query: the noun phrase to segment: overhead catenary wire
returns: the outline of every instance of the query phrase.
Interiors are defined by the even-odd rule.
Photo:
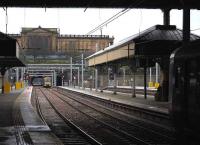
[[[101,28],[105,26],[116,19],[130,10],[132,9],[127,8],[125,9],[124,9],[119,12],[108,19],[104,22],[99,25],[87,33],[86,35],[89,35],[100,29],[103,29]]]
[[[113,21],[126,13],[131,10],[130,7],[137,6],[144,2],[146,0],[139,0],[135,2],[135,3],[130,5],[129,7],[122,10],[107,20],[93,29],[87,33],[85,34],[88,35],[89,35],[95,32],[100,29],[101,29],[105,26],[106,26]]]

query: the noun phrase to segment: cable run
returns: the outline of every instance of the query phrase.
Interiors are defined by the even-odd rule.
[[[105,21],[105,22],[102,23],[98,26],[93,29],[87,33],[85,34],[88,35],[89,35],[95,32],[103,27],[111,22],[116,19],[130,10],[131,9],[125,8],[127,9],[124,9],[119,12]]]
[[[129,7],[122,10],[107,20],[98,26],[93,29],[87,33],[86,34],[86,35],[90,35],[100,29],[102,29],[102,27],[103,27],[110,23],[124,14],[131,10],[130,7],[134,6],[133,5],[137,6],[144,2],[146,0],[140,0],[136,2],[135,3],[130,5]]]

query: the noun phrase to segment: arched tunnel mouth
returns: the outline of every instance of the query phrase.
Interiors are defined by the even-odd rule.
[[[43,77],[39,77],[41,76],[37,77],[32,77],[31,80],[31,85],[34,86],[43,86],[44,82],[44,81]]]

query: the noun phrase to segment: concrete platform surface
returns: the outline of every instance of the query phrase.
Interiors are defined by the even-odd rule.
[[[7,145],[28,144],[47,145],[62,145],[62,144],[58,138],[52,133],[51,132],[50,128],[43,122],[41,120],[33,108],[30,101],[31,99],[32,87],[27,87],[27,88],[19,90],[20,91],[13,91],[9,94],[4,95],[0,94],[0,113],[1,117],[0,118],[0,145]]]
[[[100,90],[91,89],[93,90],[91,90],[88,88],[83,89],[78,87],[64,87],[60,86],[60,88],[67,89],[74,91],[76,91],[82,93],[87,94],[104,99],[109,100],[116,102],[121,103],[146,109],[151,110],[168,114],[169,112],[168,107],[169,109],[169,102],[160,102],[154,101],[154,96],[150,95],[147,96],[147,99],[144,99],[144,95],[136,94],[136,98],[132,97],[132,94],[128,93],[123,93],[117,92],[117,94],[113,94],[113,91],[104,90],[103,92],[100,92]]]
[[[17,143],[16,141],[15,130],[12,118],[12,114],[14,102],[15,102],[17,97],[19,96],[22,91],[23,90],[18,90],[20,91],[14,91],[9,94],[0,94],[0,145],[16,145]]]

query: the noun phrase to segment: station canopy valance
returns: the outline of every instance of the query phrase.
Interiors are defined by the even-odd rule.
[[[0,68],[7,67],[21,67],[26,66],[21,62],[23,61],[19,60],[19,46],[16,40],[9,36],[5,34],[0,32],[0,52],[1,50],[0,57]]]
[[[176,26],[170,25],[171,26],[160,25],[156,25],[154,26],[149,28],[142,32],[127,38],[96,53],[86,58],[87,61],[88,59],[88,66],[93,66],[120,60],[120,59],[129,58],[129,59],[134,56],[134,58],[140,58],[142,59],[147,58],[151,59],[160,57],[165,56],[169,56],[174,49],[181,46],[182,42],[183,35],[182,30],[176,28]],[[190,36],[190,41],[194,41],[195,40],[200,39],[200,37],[196,35],[192,34]]]

